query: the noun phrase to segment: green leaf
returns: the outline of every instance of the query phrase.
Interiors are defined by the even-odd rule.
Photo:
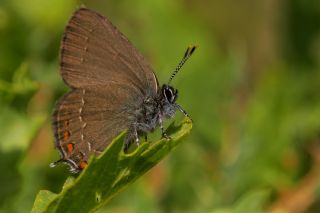
[[[79,212],[91,212],[106,204],[109,200],[144,174],[171,152],[181,141],[181,139],[189,133],[192,127],[191,120],[185,119],[180,125],[176,126],[172,125],[168,128],[168,132],[172,138],[171,140],[162,139],[151,144],[147,142],[142,143],[134,152],[125,155],[122,150],[125,133],[120,134],[108,147],[103,154],[98,157],[92,158],[87,168],[81,172],[80,176],[75,180],[68,179],[61,192],[52,200],[52,195],[47,199],[43,199],[44,192],[40,191],[35,201],[34,206],[31,212],[36,213],[41,208],[41,212]],[[43,203],[47,200],[46,207]]]
[[[57,196],[57,194],[51,192],[46,190],[41,190],[38,194],[35,201],[34,206],[32,210],[33,213],[39,213],[44,212],[44,211],[49,203],[53,201]]]

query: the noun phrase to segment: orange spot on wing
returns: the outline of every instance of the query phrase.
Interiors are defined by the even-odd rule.
[[[79,165],[79,168],[82,169],[83,169],[88,165],[86,161],[81,161]]]
[[[71,155],[74,149],[74,144],[70,143],[68,143],[67,146],[67,154],[70,155]]]

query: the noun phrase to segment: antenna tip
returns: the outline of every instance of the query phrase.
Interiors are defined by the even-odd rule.
[[[190,57],[193,53],[197,47],[196,45],[189,45],[185,53],[184,57]]]

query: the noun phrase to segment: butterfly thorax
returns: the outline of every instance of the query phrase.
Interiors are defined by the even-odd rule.
[[[152,132],[157,127],[160,114],[160,109],[158,105],[156,97],[153,97],[147,96],[143,101],[139,107],[135,110],[134,115],[134,119],[131,125],[135,127],[137,132],[140,133],[145,133]]]
[[[176,109],[175,102],[177,98],[177,91],[171,87],[164,84],[162,88],[156,96],[146,96],[141,104],[135,111],[134,119],[136,124],[137,132],[152,132],[163,120],[167,118],[171,118],[175,115]]]
[[[136,105],[132,111],[133,107],[129,107],[126,109],[130,109],[129,116],[129,120],[127,137],[126,142],[128,148],[134,141],[138,141],[140,136],[146,136],[147,133],[152,132],[160,125],[162,127],[163,120],[174,116],[177,108],[176,107],[175,102],[177,98],[177,92],[178,91],[167,85],[163,85],[162,89],[158,91],[158,94],[154,95],[146,95],[142,100],[141,98],[140,104]]]

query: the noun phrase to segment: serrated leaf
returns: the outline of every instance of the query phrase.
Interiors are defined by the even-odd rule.
[[[188,134],[192,128],[192,124],[190,120],[186,119],[178,126],[171,125],[168,130],[172,139],[168,141],[165,138],[151,144],[147,142],[143,143],[133,152],[129,154],[124,154],[122,150],[123,146],[124,133],[120,134],[108,147],[103,154],[98,157],[92,158],[88,166],[75,181],[69,181],[64,185],[63,190],[52,200],[48,199],[46,207],[42,212],[65,212],[75,212],[79,213],[84,212],[93,212],[108,202],[113,197],[132,183],[154,166],[166,156],[180,143],[182,138]],[[38,197],[43,196],[43,192],[39,192],[32,211],[32,213],[38,212],[37,210],[39,205],[44,206],[43,202],[38,203],[40,199]]]

